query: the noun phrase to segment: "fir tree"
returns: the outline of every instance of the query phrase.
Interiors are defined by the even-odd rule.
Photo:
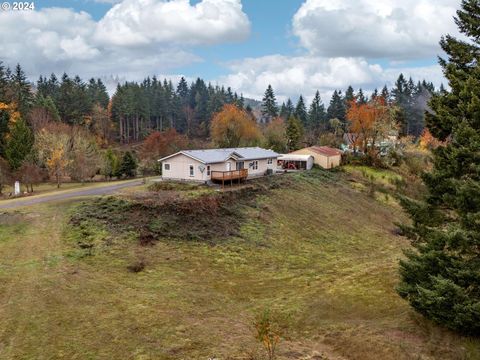
[[[352,101],[354,101],[356,97],[352,86],[349,86],[346,91],[345,94],[344,98],[345,108],[348,110]]]
[[[330,103],[327,112],[327,119],[329,120],[335,118],[339,119],[342,122],[344,129],[346,125],[346,111],[345,104],[340,91],[335,90],[330,101]]]
[[[461,32],[472,41],[466,42],[448,35],[439,42],[449,59],[440,59],[440,64],[452,90],[434,94],[430,102],[432,113],[428,113],[426,119],[429,130],[436,138],[447,141],[446,145],[438,147],[434,152],[433,170],[422,177],[428,190],[425,200],[420,202],[403,199],[403,204],[413,223],[402,227],[406,235],[413,239],[414,249],[406,252],[407,259],[400,262],[401,282],[397,290],[417,311],[429,318],[452,329],[478,336],[480,332],[480,246],[480,195],[480,115],[480,64],[477,57],[480,52],[480,3],[476,0],[464,0],[457,14],[456,22]]]
[[[326,115],[325,112],[325,108],[322,102],[319,91],[317,90],[310,106],[308,114],[308,128],[311,130],[316,132],[321,130],[325,130],[325,119]]]
[[[365,96],[362,89],[360,88],[357,95],[357,102],[360,104],[366,104],[368,100]]]
[[[5,157],[13,171],[19,169],[26,157],[31,153],[33,145],[34,140],[32,131],[30,129],[22,118],[20,118],[15,122],[13,127],[10,133],[10,136],[5,149]]]
[[[20,112],[23,117],[27,115],[33,103],[33,95],[31,90],[31,86],[27,79],[25,74],[20,65],[21,64],[17,64],[14,72],[11,76],[10,86],[12,95],[10,100],[16,103]]]
[[[136,161],[134,157],[130,151],[126,151],[123,156],[119,167],[118,168],[117,176],[124,176],[128,178],[135,177],[136,175],[137,166],[138,166]]]
[[[294,116],[290,116],[287,122],[286,130],[287,146],[290,151],[298,150],[301,146],[301,142],[303,137],[304,130],[302,124],[299,119]]]
[[[308,121],[308,116],[304,100],[302,95],[300,95],[295,109],[295,117],[301,122],[304,129],[307,125]]]
[[[274,118],[278,116],[278,109],[275,96],[273,89],[271,85],[268,85],[263,98],[262,101],[262,108],[261,112],[262,114],[263,122],[268,122],[272,120]]]

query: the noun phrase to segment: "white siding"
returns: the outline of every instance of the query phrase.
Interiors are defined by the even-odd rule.
[[[179,154],[162,162],[162,178],[165,179],[193,181],[207,181],[206,171],[207,173],[206,166],[200,162],[182,154]],[[194,170],[194,177],[190,176],[190,165],[192,165]],[[170,170],[165,170],[165,164],[170,164]],[[204,167],[205,169],[202,174],[200,170],[200,166]]]
[[[205,165],[200,162],[182,154],[178,154],[162,162],[162,178],[168,180],[200,181],[203,182],[210,180],[211,176],[207,174],[207,166],[210,166],[210,172],[215,171],[228,171],[228,164],[229,162],[231,170],[236,170],[236,163],[242,161],[242,160],[235,161],[233,158],[225,162]],[[248,169],[248,178],[266,175],[267,169],[276,170],[277,158],[273,158],[270,165],[268,159],[250,160],[244,160],[244,169]],[[194,168],[194,177],[190,176],[190,168],[191,164]],[[165,170],[165,164],[169,164],[170,170]],[[203,172],[200,171],[200,167],[204,168]],[[257,162],[257,166],[253,166],[255,162]]]

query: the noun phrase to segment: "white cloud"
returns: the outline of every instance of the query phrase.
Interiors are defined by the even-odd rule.
[[[418,80],[426,79],[439,86],[443,79],[440,67],[436,65],[419,67],[392,67],[384,68],[377,64],[371,64],[362,58],[344,57],[330,58],[309,55],[305,56],[290,57],[279,55],[273,55],[257,58],[251,58],[228,64],[231,74],[220,78],[217,82],[230,86],[238,92],[242,92],[245,96],[260,99],[269,83],[274,89],[278,100],[283,101],[289,97],[296,99],[301,93],[309,99],[314,95],[315,91],[319,90],[325,103],[329,101],[332,92],[336,89],[344,90],[351,84],[355,89],[362,88],[367,91],[371,91],[375,88],[381,88],[386,84],[390,87],[402,71],[405,76]]]
[[[22,12],[0,12],[0,60],[11,66],[20,61],[29,76],[34,77],[51,72],[59,72],[79,73],[82,77],[119,75],[128,79],[140,79],[149,74],[156,73],[166,73],[173,69],[202,60],[189,50],[193,44],[197,45],[236,41],[248,35],[250,26],[247,16],[243,13],[240,0],[204,0],[193,6],[186,0],[124,0],[113,6],[98,23],[87,12],[78,12],[65,8],[45,8],[38,11]]]
[[[313,54],[330,57],[349,56],[370,58],[408,59],[433,57],[441,52],[438,43],[441,36],[447,33],[458,34],[453,18],[459,4],[458,0],[306,0],[294,16],[292,24],[294,34],[299,38],[301,45]]]
[[[163,1],[155,0],[125,0],[111,8],[98,24],[95,37],[99,42],[107,44],[134,46],[156,43],[174,43],[200,45],[242,40],[248,36],[250,31],[250,23],[242,8],[240,0],[204,0],[192,6],[188,0]]]

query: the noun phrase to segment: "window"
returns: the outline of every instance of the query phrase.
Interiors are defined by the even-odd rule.
[[[269,158],[267,161],[267,164],[270,165],[273,163],[273,159]]]
[[[253,170],[258,170],[258,161],[254,161],[253,164]]]
[[[189,173],[190,177],[194,177],[194,167],[195,166],[191,165],[189,167]]]
[[[164,164],[164,170],[168,171],[169,169],[170,171],[170,164],[166,164],[168,163]]]
[[[211,172],[210,165],[207,165],[207,176],[210,176]]]
[[[238,162],[236,162],[236,170],[239,170],[244,169],[244,162],[242,161]]]

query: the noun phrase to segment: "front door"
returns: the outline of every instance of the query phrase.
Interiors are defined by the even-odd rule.
[[[232,163],[228,162],[226,164],[226,171],[231,171],[231,164]]]

